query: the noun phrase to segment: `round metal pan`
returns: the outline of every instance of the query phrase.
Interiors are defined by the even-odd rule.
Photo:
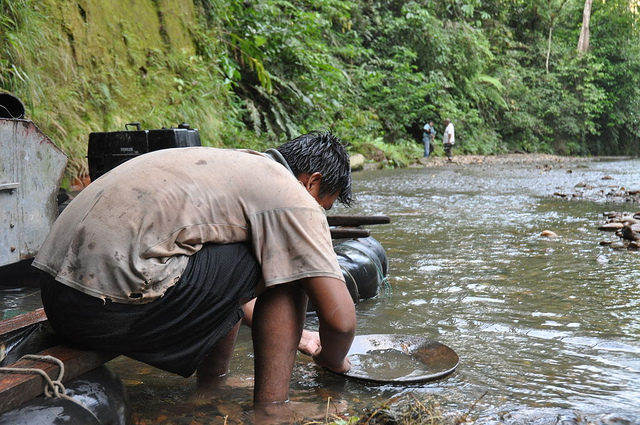
[[[459,357],[452,349],[438,342],[420,336],[389,334],[356,335],[348,355],[353,367],[348,372],[341,374],[347,377],[373,382],[386,383],[414,383],[430,381],[442,378],[454,372],[459,363]]]

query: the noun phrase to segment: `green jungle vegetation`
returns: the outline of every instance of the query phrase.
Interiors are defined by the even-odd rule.
[[[350,144],[350,151],[391,166],[402,166],[422,156],[421,128],[431,118],[442,135],[444,118],[451,118],[456,128],[456,154],[549,153],[564,155],[638,155],[640,150],[640,51],[637,0],[301,0],[110,0],[0,0],[0,89],[21,98],[31,119],[70,157],[67,178],[86,174],[86,152],[89,132],[124,130],[127,123],[140,122],[144,130],[176,126],[183,121],[198,129],[205,146],[263,149],[310,130],[328,128]],[[442,155],[441,143],[434,154]]]

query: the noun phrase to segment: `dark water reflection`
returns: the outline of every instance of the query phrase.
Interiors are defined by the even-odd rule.
[[[618,238],[597,230],[604,211],[638,212],[640,205],[615,205],[589,201],[566,201],[552,197],[553,192],[570,192],[583,183],[605,188],[612,186],[640,189],[640,160],[556,165],[549,172],[532,165],[451,165],[439,168],[368,171],[355,174],[355,190],[359,204],[350,210],[337,209],[331,213],[382,214],[391,216],[392,224],[371,227],[372,234],[385,246],[390,262],[391,297],[361,303],[358,307],[359,334],[398,333],[424,336],[450,346],[461,356],[458,371],[443,380],[414,386],[368,385],[318,371],[305,357],[300,355],[292,386],[291,399],[324,405],[328,397],[345,400],[355,412],[411,391],[418,396],[435,394],[447,409],[465,411],[477,402],[472,413],[481,418],[498,418],[503,411],[515,418],[555,417],[564,410],[576,410],[586,415],[618,414],[638,421],[640,409],[640,252],[615,251],[597,244],[600,240]],[[194,379],[179,379],[121,358],[113,364],[125,379],[139,418],[169,417],[217,424],[226,414],[230,423],[242,422],[251,400],[252,360],[249,333],[243,329],[235,356],[232,383],[227,393],[210,402],[184,403],[195,385]],[[546,228],[560,235],[552,240],[539,235]]]

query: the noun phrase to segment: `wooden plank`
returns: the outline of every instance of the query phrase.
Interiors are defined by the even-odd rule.
[[[330,226],[359,226],[381,224],[386,224],[390,223],[390,219],[388,216],[380,215],[375,216],[355,215],[333,215],[331,216],[327,216],[327,220]]]
[[[0,413],[10,410],[42,394],[45,383],[43,376],[28,374],[17,374],[0,372]],[[116,355],[112,354],[74,349],[63,345],[59,345],[37,353],[39,355],[49,355],[60,359],[64,364],[65,371],[62,383],[70,380],[90,371],[116,357]],[[53,379],[58,379],[59,366],[53,363],[31,360],[20,360],[7,367],[36,368],[43,370]]]
[[[340,227],[336,228],[330,228],[331,236],[334,239],[358,238],[362,238],[370,236],[370,231],[367,229],[351,227]]]
[[[0,337],[6,334],[32,325],[38,323],[46,321],[47,319],[43,308],[36,309],[37,310],[19,315],[12,318],[0,321]]]

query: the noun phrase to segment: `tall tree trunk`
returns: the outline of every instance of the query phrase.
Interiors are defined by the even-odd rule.
[[[578,43],[577,50],[582,53],[586,53],[589,48],[589,29],[591,12],[592,0],[585,0],[585,3],[583,13],[583,21]]]
[[[546,69],[546,72],[549,73],[549,65],[551,49],[552,40],[553,26],[553,22],[550,26],[549,30],[548,41],[548,47],[547,52],[545,65]]]
[[[552,37],[555,23],[561,12],[568,0],[562,0],[559,4],[550,0],[548,1],[549,13],[549,24],[548,45],[545,66],[547,74],[549,71],[551,50],[552,46]],[[556,8],[552,7],[557,4]]]

